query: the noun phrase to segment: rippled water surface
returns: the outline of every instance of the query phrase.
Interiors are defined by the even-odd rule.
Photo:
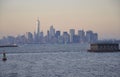
[[[57,45],[43,44],[41,45],[38,44],[34,45],[22,45],[16,48],[0,48],[0,52],[2,52],[4,50],[6,51],[8,60],[5,62],[2,61],[2,54],[0,54],[0,77],[120,77],[120,52],[108,53],[93,53],[87,52],[87,50],[89,47],[89,45],[87,44],[77,44],[61,45]]]

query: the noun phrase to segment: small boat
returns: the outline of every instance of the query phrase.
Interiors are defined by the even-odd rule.
[[[3,52],[3,56],[2,60],[5,61],[7,60],[6,54],[7,53]]]
[[[8,59],[6,58],[2,58],[3,61],[6,61]]]

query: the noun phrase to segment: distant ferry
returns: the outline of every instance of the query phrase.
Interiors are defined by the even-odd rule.
[[[90,44],[90,49],[87,51],[94,52],[115,52],[118,51],[116,52],[120,51],[119,46],[119,44],[115,43],[93,43],[95,44]]]
[[[5,47],[18,47],[18,45],[14,44],[10,44],[12,45],[0,45],[0,48]]]

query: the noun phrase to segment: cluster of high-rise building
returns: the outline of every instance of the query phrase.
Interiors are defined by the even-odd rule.
[[[85,32],[84,30],[78,30],[78,32],[79,33],[75,34],[75,29],[70,29],[69,32],[65,31],[66,32],[60,33],[62,32],[58,30],[57,32],[54,27],[52,26],[54,25],[50,26],[50,29],[48,30],[46,35],[43,35],[45,34],[41,31],[40,30],[40,22],[38,18],[36,25],[37,25],[37,29],[35,33],[34,31],[34,34],[30,32],[25,32],[27,33],[23,35],[19,35],[16,37],[11,36],[3,37],[4,38],[0,40],[0,43],[3,44],[24,44],[28,43],[26,44],[39,43],[43,44],[45,43],[49,43],[53,44],[56,43],[60,44],[73,43],[88,43],[97,42],[98,40],[98,34],[93,32],[93,31],[90,30]]]

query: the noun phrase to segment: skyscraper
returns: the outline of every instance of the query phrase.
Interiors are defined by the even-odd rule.
[[[97,42],[98,40],[98,34],[97,33],[93,33],[93,42]]]
[[[75,29],[70,29],[70,40],[71,44],[73,41],[73,37],[75,34]]]
[[[78,30],[78,36],[80,37],[79,42],[80,40],[80,43],[85,41],[85,34],[84,30]]]
[[[55,36],[58,40],[58,37],[60,37],[60,33],[62,33],[60,31],[56,31]]]
[[[89,30],[90,31],[86,31],[86,41],[90,43],[92,42],[93,36],[93,31]]]
[[[36,24],[36,28],[37,26],[36,30],[35,34],[34,32],[35,39],[34,39],[36,43],[39,43],[40,41],[40,22],[38,17]]]
[[[33,41],[33,34],[30,32],[26,32],[26,36],[25,34],[27,41],[27,43],[32,43]]]
[[[65,43],[65,44],[70,42],[70,37],[68,33],[67,32],[63,32],[63,36],[62,34],[63,38],[63,43]]]
[[[50,27],[50,37],[54,37],[55,35],[55,30],[52,24]]]
[[[39,38],[40,36],[40,22],[38,17],[36,24],[37,28],[37,33],[36,33]]]

